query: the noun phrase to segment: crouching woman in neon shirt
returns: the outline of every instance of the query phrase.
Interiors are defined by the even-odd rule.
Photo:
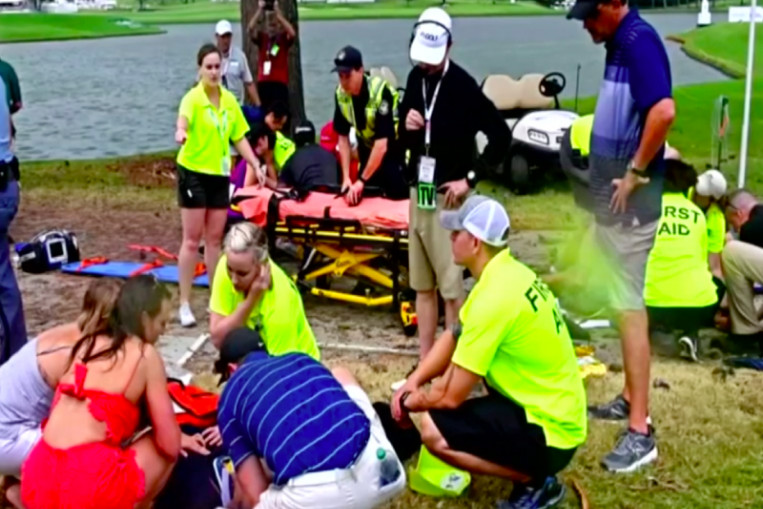
[[[666,160],[664,191],[662,198],[662,211],[654,246],[650,253],[647,265],[644,296],[648,313],[650,330],[675,334],[679,344],[690,358],[696,361],[698,344],[697,336],[700,328],[713,326],[713,318],[718,307],[719,297],[708,262],[708,236],[706,218],[702,210],[685,195],[697,180],[696,170],[688,164],[675,160]]]

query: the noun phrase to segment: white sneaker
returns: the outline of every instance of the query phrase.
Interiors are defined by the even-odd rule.
[[[180,322],[183,327],[194,327],[196,324],[196,320],[194,316],[190,307],[189,303],[185,302],[187,303],[182,303],[179,309],[179,318]]]

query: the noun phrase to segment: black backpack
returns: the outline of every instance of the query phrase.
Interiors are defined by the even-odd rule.
[[[29,273],[38,274],[58,269],[65,264],[80,261],[80,254],[76,236],[71,232],[64,230],[53,229],[44,231],[36,235],[30,242],[16,246],[16,251],[19,257],[20,266],[22,270]]]

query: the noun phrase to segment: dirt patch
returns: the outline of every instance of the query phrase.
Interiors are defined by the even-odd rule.
[[[168,156],[166,157],[135,158],[112,163],[105,166],[107,170],[124,174],[129,184],[144,187],[174,187],[176,182],[176,163],[173,157]]]

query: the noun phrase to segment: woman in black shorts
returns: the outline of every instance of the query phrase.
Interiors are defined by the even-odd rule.
[[[179,255],[180,321],[183,326],[188,327],[195,325],[196,321],[189,304],[190,296],[200,241],[203,235],[205,246],[205,260],[210,287],[219,257],[229,204],[229,178],[231,170],[230,144],[234,145],[237,152],[253,167],[257,167],[255,156],[245,136],[249,128],[242,111],[234,95],[221,86],[221,54],[215,45],[206,44],[198,51],[199,80],[196,86],[187,92],[181,101],[177,122],[176,140],[181,146],[177,157],[178,175],[178,195],[183,227],[183,240]],[[264,175],[258,175],[258,181],[262,182]]]

